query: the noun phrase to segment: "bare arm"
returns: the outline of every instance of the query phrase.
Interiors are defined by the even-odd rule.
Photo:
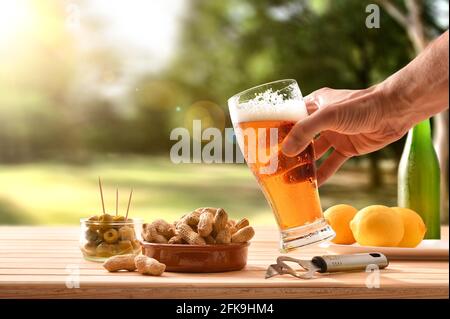
[[[449,82],[449,32],[447,31],[432,43],[418,56],[406,66],[388,78],[379,85],[381,90],[385,96],[385,99],[390,102],[390,106],[394,109],[401,109],[401,117],[405,119],[404,124],[408,128],[419,122],[432,116],[448,108],[449,102],[449,94],[448,90]]]
[[[422,53],[406,66],[381,83],[369,88],[361,90],[335,90],[327,88],[320,89],[304,98],[310,115],[296,124],[285,140],[283,146],[283,152],[290,157],[300,153],[320,132],[320,137],[315,140],[316,157],[320,157],[330,148],[334,149],[330,156],[324,161],[318,171],[318,181],[319,185],[328,178],[350,157],[375,151],[399,139],[413,126],[423,120],[448,108],[449,98],[448,90],[449,80],[449,35],[447,31],[427,47]]]

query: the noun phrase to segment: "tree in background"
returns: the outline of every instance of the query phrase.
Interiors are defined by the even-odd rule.
[[[272,1],[266,0],[234,1],[211,1],[193,0],[191,4],[190,12],[185,19],[179,53],[169,72],[170,79],[185,88],[191,101],[184,101],[184,105],[206,97],[220,105],[227,112],[226,102],[227,98],[245,88],[262,83],[282,78],[296,78],[305,95],[323,86],[355,89],[367,87],[380,81],[406,64],[414,54],[406,35],[400,26],[386,15],[381,16],[382,29],[369,29],[365,27],[367,1],[302,1],[282,0]],[[372,187],[378,187],[382,184],[381,173],[379,167],[379,158],[386,156],[399,158],[403,144],[399,142],[383,150],[368,155],[371,165],[369,172]]]
[[[88,158],[94,154],[115,153],[166,154],[170,147],[169,134],[172,127],[189,125],[189,120],[199,117],[207,118],[212,126],[221,127],[230,126],[226,102],[227,98],[245,88],[282,78],[296,78],[305,95],[323,86],[356,89],[369,86],[380,81],[403,66],[433,37],[443,31],[437,27],[433,1],[379,1],[395,19],[386,14],[381,15],[381,29],[369,29],[365,27],[366,7],[371,1],[347,0],[343,1],[321,0],[231,0],[223,1],[191,0],[181,27],[181,34],[176,56],[167,68],[156,74],[144,74],[130,80],[124,56],[129,58],[131,50],[106,42],[100,31],[108,26],[98,16],[84,21],[82,34],[71,34],[65,27],[65,2],[40,1],[36,13],[40,21],[27,37],[18,38],[17,42],[0,43],[0,162],[17,162],[51,158],[69,160]],[[400,141],[380,151],[367,156],[371,166],[368,171],[373,188],[383,183],[379,166],[380,158],[399,158],[404,144]],[[447,169],[448,142],[444,143],[447,132],[440,123],[448,121],[448,115],[437,117],[436,130],[437,148],[444,174]],[[121,85],[128,90],[125,98],[103,94],[111,87],[116,88]],[[80,1],[80,11],[88,1]]]
[[[67,130],[70,120],[70,111],[67,107],[66,93],[70,88],[73,78],[73,68],[75,64],[73,38],[64,32],[64,7],[55,2],[29,2],[35,13],[32,22],[37,26],[25,33],[19,32],[12,37],[0,38],[0,162],[13,162],[45,158],[49,156],[70,151],[73,140]]]

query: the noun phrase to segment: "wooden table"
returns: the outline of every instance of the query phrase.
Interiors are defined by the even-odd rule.
[[[381,270],[380,281],[380,288],[367,288],[365,283],[368,273],[361,272],[321,275],[315,280],[302,280],[287,276],[280,276],[265,280],[264,276],[267,266],[274,261],[279,254],[277,248],[277,231],[273,228],[261,227],[256,229],[256,235],[250,246],[248,264],[244,271],[212,274],[198,274],[166,273],[160,277],[143,276],[137,273],[107,273],[100,264],[83,260],[78,247],[79,228],[0,227],[0,298],[387,298],[449,298],[449,278],[448,261],[392,261],[387,269]],[[310,256],[327,253],[319,248],[312,248],[297,252],[293,252],[291,256]],[[448,227],[442,231],[448,239]]]

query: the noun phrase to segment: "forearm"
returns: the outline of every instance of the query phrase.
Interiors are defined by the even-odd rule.
[[[406,66],[378,85],[380,90],[388,103],[386,103],[387,113],[396,114],[398,118],[405,122],[403,124],[411,126],[440,112],[448,108],[449,102],[448,86],[449,84],[449,34],[447,31],[432,43],[418,56]]]

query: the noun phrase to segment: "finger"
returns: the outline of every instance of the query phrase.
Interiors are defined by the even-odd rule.
[[[325,137],[326,136],[321,135],[316,139],[314,140],[314,144],[315,158],[318,159],[322,157],[328,150],[331,146],[331,145]]]
[[[334,115],[326,108],[324,109],[320,109],[304,119],[296,123],[283,142],[282,149],[284,154],[291,157],[296,155],[305,149],[307,145],[311,142],[316,135],[322,131],[332,129],[334,124]]]
[[[310,115],[319,109],[319,105],[317,100],[314,95],[309,95],[303,98],[308,114]]]
[[[345,156],[334,150],[330,155],[321,165],[318,169],[317,174],[317,181],[319,187],[340,168],[345,162],[349,157]]]

